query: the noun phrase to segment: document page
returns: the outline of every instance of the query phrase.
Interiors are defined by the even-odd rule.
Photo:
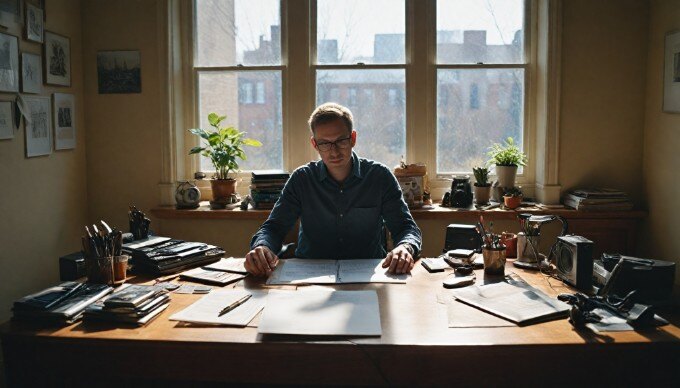
[[[337,277],[337,261],[333,260],[309,259],[288,259],[280,261],[277,267],[270,276],[266,283],[271,285],[294,284],[332,284],[336,283]]]
[[[375,259],[360,259],[338,260],[339,265],[338,276],[338,283],[405,283],[410,276],[409,274],[388,274],[386,268],[382,268],[383,258]]]
[[[285,290],[274,290],[270,291],[265,308],[260,321],[258,332],[265,334],[321,335],[381,336],[380,314],[377,294],[374,290],[368,291],[335,291],[315,289],[291,291]]]
[[[566,316],[570,306],[558,300],[551,298],[539,290],[529,286],[521,287],[503,282],[481,286],[470,287],[453,292],[454,297],[461,301],[519,324],[526,324],[540,320]]]
[[[222,271],[243,274],[248,274],[247,270],[245,268],[245,258],[221,258],[220,261],[213,263],[203,267],[204,269]]]
[[[170,316],[169,320],[201,324],[209,324],[245,327],[264,307],[267,295],[266,291],[242,290],[215,290],[181,311]],[[246,302],[221,316],[219,316],[219,312],[227,306],[238,300],[249,293],[253,296]]]

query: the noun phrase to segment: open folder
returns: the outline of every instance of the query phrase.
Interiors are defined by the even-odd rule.
[[[336,260],[308,259],[292,259],[282,260],[267,281],[270,285],[293,284],[328,284],[351,283],[405,283],[410,276],[409,274],[388,274],[386,268],[382,268],[383,258],[375,259],[358,259]]]

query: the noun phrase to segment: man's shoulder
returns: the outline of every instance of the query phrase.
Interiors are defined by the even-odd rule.
[[[303,165],[296,168],[291,175],[291,179],[305,179],[314,176],[318,173],[319,168],[318,161],[313,161]]]
[[[361,157],[359,157],[359,162],[362,170],[362,174],[366,175],[371,174],[377,174],[381,176],[386,175],[392,175],[392,171],[388,167],[382,163],[374,160]]]

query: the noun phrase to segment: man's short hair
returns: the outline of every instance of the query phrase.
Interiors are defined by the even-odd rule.
[[[351,111],[347,108],[337,103],[329,102],[321,105],[316,108],[311,115],[308,121],[309,127],[313,134],[315,129],[319,125],[321,125],[340,119],[344,122],[351,133],[353,129],[353,117]]]

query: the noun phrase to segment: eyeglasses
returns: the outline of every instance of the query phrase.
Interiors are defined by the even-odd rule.
[[[333,142],[318,142],[315,140],[316,145],[319,151],[326,152],[330,151],[334,145],[337,149],[345,149],[349,147],[351,143],[351,136],[339,139]]]

